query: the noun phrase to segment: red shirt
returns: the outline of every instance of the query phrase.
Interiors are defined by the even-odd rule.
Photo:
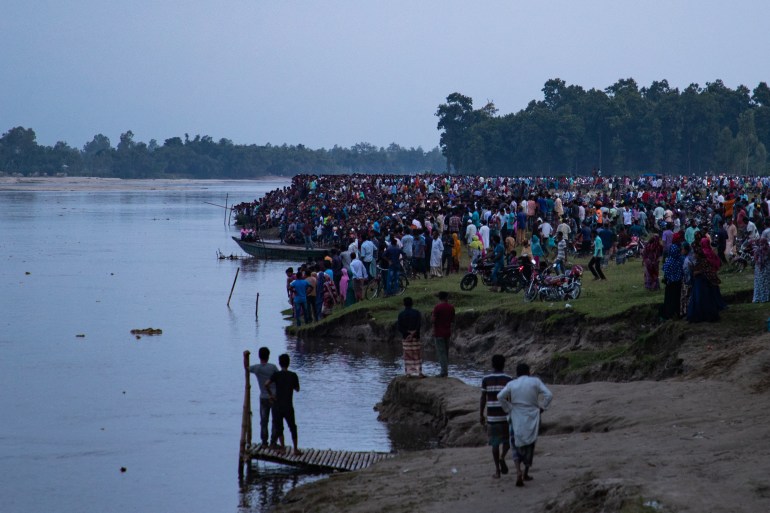
[[[449,338],[451,335],[451,325],[455,316],[455,309],[449,302],[441,302],[435,306],[432,314],[433,318],[434,336],[442,338]]]

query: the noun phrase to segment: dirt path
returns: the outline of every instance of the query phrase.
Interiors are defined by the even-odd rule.
[[[533,469],[534,480],[522,489],[514,487],[515,477],[510,474],[499,480],[492,479],[493,467],[488,447],[451,448],[402,454],[362,472],[338,475],[293,491],[276,511],[295,512],[475,512],[546,511],[558,513],[628,512],[737,512],[756,513],[770,511],[770,334],[744,341],[735,355],[727,348],[692,357],[693,378],[623,383],[594,382],[582,385],[553,386],[554,402],[544,418]],[[433,390],[445,386],[452,397],[450,411],[470,411],[478,401],[478,388],[457,389],[457,384],[433,379],[422,381]],[[458,415],[448,423],[466,423],[464,429],[469,430],[467,415]]]

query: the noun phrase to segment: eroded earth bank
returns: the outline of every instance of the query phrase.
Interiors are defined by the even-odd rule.
[[[643,309],[597,323],[565,310],[512,317],[467,313],[458,320],[452,356],[484,364],[497,351],[513,360],[526,359],[549,384],[556,397],[544,417],[532,472],[535,479],[523,488],[514,488],[515,474],[492,479],[494,469],[482,427],[478,423],[479,389],[451,378],[394,379],[377,408],[383,421],[434,430],[442,447],[433,450],[405,452],[363,471],[337,475],[294,490],[276,510],[288,512],[498,512],[521,511],[565,513],[622,512],[770,512],[770,336],[753,326],[691,325],[677,321],[657,325],[653,308]],[[314,335],[376,338],[397,344],[392,327],[378,325],[359,313],[356,318],[343,317],[332,325],[321,325]]]

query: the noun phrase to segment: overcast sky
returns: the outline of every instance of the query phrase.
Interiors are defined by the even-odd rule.
[[[544,81],[558,77],[570,84],[603,89],[621,78],[633,77],[642,87],[665,77],[673,88],[722,79],[731,89],[743,84],[752,89],[761,81],[770,81],[770,0],[723,0],[595,1],[591,0],[501,1],[401,0],[374,1],[152,0],[1,0],[0,13],[0,134],[17,125],[34,129],[41,144],[52,145],[60,139],[78,148],[101,132],[116,145],[121,133],[132,129],[136,141],[163,140],[188,133],[230,139],[239,144],[303,144],[313,148],[351,145],[362,142],[431,148],[438,144],[436,108],[455,90],[473,98],[476,107],[492,99],[502,114],[519,111],[532,99],[541,99]]]

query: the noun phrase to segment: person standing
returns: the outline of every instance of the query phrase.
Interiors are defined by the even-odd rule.
[[[509,437],[509,427],[506,414],[497,398],[498,394],[513,378],[503,372],[505,364],[505,356],[497,354],[492,357],[493,373],[487,375],[482,378],[481,388],[482,390],[480,402],[480,422],[482,426],[486,425],[489,444],[492,448],[493,459],[495,466],[495,473],[492,478],[499,479],[500,475],[509,473],[505,458],[510,448]],[[499,451],[502,444],[502,453]]]
[[[308,299],[308,293],[313,291],[310,283],[305,279],[305,275],[303,271],[299,271],[296,276],[296,279],[291,282],[290,286],[293,291],[293,299],[294,315],[298,328],[302,324],[300,314],[304,317],[305,323],[308,324],[311,322],[311,314],[309,310]]]
[[[512,444],[514,448],[514,462],[516,466],[517,474],[516,487],[524,486],[524,481],[533,480],[528,471],[533,461],[535,443],[537,439],[539,430],[541,413],[548,409],[553,397],[550,391],[539,378],[530,376],[530,367],[525,363],[519,363],[516,370],[517,378],[509,382],[505,386],[498,394],[497,398],[503,409],[507,410],[509,423],[512,434]]]
[[[355,298],[355,302],[362,301],[364,296],[364,284],[367,277],[367,273],[366,268],[362,261],[359,259],[355,253],[351,253],[352,260],[350,266],[352,276],[353,288]]]
[[[298,436],[293,405],[293,393],[301,391],[297,373],[288,370],[290,363],[290,358],[288,354],[281,354],[279,360],[280,370],[274,373],[272,377],[265,384],[270,397],[274,400],[275,405],[273,431],[271,446],[275,446],[276,442],[280,440],[280,450],[285,450],[285,444],[283,432],[283,426],[284,420],[290,429],[295,455],[300,455],[302,451],[298,450]],[[274,395],[270,387],[274,384],[275,391]]]
[[[455,311],[454,306],[449,303],[448,299],[449,295],[445,290],[438,293],[439,302],[434,308],[432,312],[432,320],[434,332],[434,342],[440,366],[440,372],[439,377],[448,377],[448,365],[449,343],[451,336],[451,329],[455,316]]]
[[[594,280],[607,280],[601,268],[601,266],[603,255],[603,242],[595,230],[591,233],[594,237],[594,249],[593,256],[588,263],[588,267],[594,277]]]
[[[684,256],[680,247],[681,237],[678,233],[669,249],[668,255],[663,265],[663,271],[664,275],[663,282],[665,286],[664,299],[660,315],[665,320],[678,318],[680,310],[681,304],[682,284],[684,271]]]
[[[411,297],[405,297],[403,301],[404,309],[399,313],[397,321],[397,327],[402,336],[402,343],[405,374],[409,376],[425,377],[422,371],[422,355],[420,338],[421,320],[421,316],[420,312],[413,308],[413,301]]]
[[[444,246],[437,230],[434,230],[432,234],[432,242],[430,260],[430,272],[431,278],[438,277],[442,277],[441,266]]]
[[[260,363],[249,366],[249,371],[256,376],[260,392],[260,429],[261,447],[264,448],[268,446],[268,424],[272,413],[273,424],[272,431],[274,437],[277,432],[275,424],[276,419],[274,402],[270,398],[271,394],[275,396],[275,384],[271,385],[270,391],[265,384],[269,381],[278,370],[274,364],[268,363],[270,352],[267,347],[261,347],[258,352]]]
[[[655,233],[642,251],[642,257],[644,269],[644,285],[647,290],[652,291],[656,291],[660,289],[659,278],[660,259],[664,252],[664,248],[661,244],[660,239]],[[673,238],[668,248],[674,245]],[[680,235],[676,235],[676,240],[679,240]]]
[[[399,289],[399,283],[400,273],[402,268],[401,261],[404,254],[402,249],[398,247],[398,242],[395,236],[391,236],[390,244],[384,252],[384,256],[385,260],[388,264],[385,286],[385,293],[386,297],[397,293]]]
[[[770,244],[767,239],[760,238],[753,242],[754,246],[754,282],[753,303],[762,303],[770,301]]]

